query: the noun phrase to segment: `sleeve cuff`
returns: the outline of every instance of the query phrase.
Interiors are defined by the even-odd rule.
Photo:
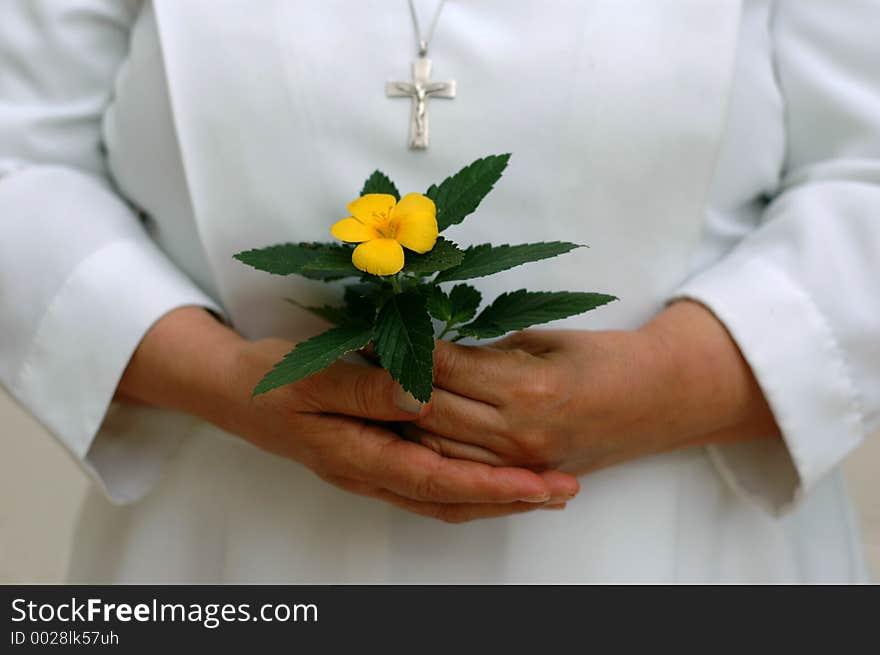
[[[140,407],[112,403],[82,462],[83,468],[99,486],[112,503],[122,505],[141,499],[158,483],[181,443],[195,428],[200,420],[183,414],[147,407]]]
[[[672,299],[692,299],[704,305],[724,324],[752,369],[782,432],[783,441],[756,441],[708,447],[709,455],[721,475],[732,488],[777,515],[792,509],[818,481],[831,471],[862,441],[864,434],[862,410],[842,352],[827,321],[805,291],[781,268],[756,256],[735,254],[685,283]]]
[[[152,486],[164,464],[187,430],[181,417],[170,419],[168,414],[147,408],[117,408],[127,429],[116,430],[119,421],[108,420],[102,429],[119,381],[136,347],[150,327],[169,311],[186,306],[201,306],[222,315],[221,309],[170,263],[150,241],[126,239],[110,242],[81,262],[63,284],[43,315],[14,384],[14,393],[84,466],[116,503],[138,499]],[[145,440],[133,437],[130,422],[136,413],[138,422],[171,421],[160,429],[144,431]]]

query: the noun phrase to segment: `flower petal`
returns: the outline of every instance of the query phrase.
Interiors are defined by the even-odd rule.
[[[348,217],[341,220],[334,224],[330,229],[333,236],[342,241],[357,243],[379,238],[379,235],[375,229],[363,223],[352,217]]]
[[[404,254],[401,246],[395,239],[381,238],[368,241],[357,246],[352,255],[352,262],[359,269],[368,273],[382,276],[395,274],[403,268],[404,262]]]
[[[373,226],[383,223],[378,217],[383,215],[387,218],[396,202],[395,197],[389,194],[366,194],[348,204],[348,209],[351,215],[366,225]]]
[[[438,225],[436,219],[436,205],[429,197],[415,193],[410,193],[403,197],[392,210],[392,220],[398,224],[396,238],[402,245],[418,253],[423,253],[432,249],[438,236]]]

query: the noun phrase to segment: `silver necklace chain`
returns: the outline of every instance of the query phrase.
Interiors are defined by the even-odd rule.
[[[427,34],[423,37],[421,32],[417,13],[415,9],[413,0],[408,0],[411,15],[415,34],[418,53],[421,58],[427,55],[429,43],[433,37],[436,26],[446,0],[440,0],[436,10],[429,26]]]

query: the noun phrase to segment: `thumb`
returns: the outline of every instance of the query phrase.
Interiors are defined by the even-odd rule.
[[[417,400],[392,379],[389,373],[383,369],[340,361],[322,372],[311,377],[305,390],[312,405],[322,412],[339,414],[385,421],[414,420],[426,413],[428,405]]]

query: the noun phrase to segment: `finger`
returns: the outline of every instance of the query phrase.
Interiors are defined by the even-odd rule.
[[[549,505],[520,502],[516,502],[504,504],[494,503],[444,503],[422,502],[398,495],[385,489],[374,488],[362,483],[351,481],[339,481],[335,483],[342,488],[353,493],[382,500],[395,506],[425,517],[433,518],[451,523],[460,523],[480,519],[494,518],[528,512],[548,506]]]
[[[386,421],[412,420],[426,412],[426,404],[418,401],[393,380],[388,372],[380,368],[340,361],[321,372],[298,383],[307,410],[325,413],[334,413],[363,418]]]
[[[443,457],[467,460],[484,463],[493,466],[502,466],[512,464],[489,450],[472,444],[459,442],[420,428],[413,424],[403,424],[402,429],[403,434],[410,440],[429,448]]]
[[[571,474],[556,470],[550,470],[539,473],[545,483],[553,501],[558,501],[562,502],[573,499],[580,491],[580,485],[577,478]]]
[[[459,442],[422,430],[413,424],[406,424],[404,430],[407,436],[445,457],[485,463],[494,466],[515,466],[518,462],[503,459],[493,452],[473,445]],[[549,502],[565,502],[573,498],[579,493],[580,487],[576,477],[571,474],[553,470],[540,472],[539,475],[544,479],[551,497]]]
[[[500,409],[495,406],[441,389],[435,389],[432,399],[430,412],[419,418],[415,425],[425,430],[456,441],[475,445],[502,455],[514,449],[509,439],[500,435],[505,432],[506,421]]]
[[[350,439],[336,450],[335,456],[345,459],[346,476],[383,488],[411,499],[430,502],[507,503],[516,501],[543,502],[550,498],[550,490],[543,476],[527,469],[507,467],[494,467],[481,463],[444,458],[426,447],[400,439],[375,426],[363,425],[359,433],[361,438]]]
[[[460,345],[441,340],[436,340],[434,354],[434,382],[435,386],[476,400],[495,405],[503,404],[505,397],[502,390],[509,384],[515,380],[520,371],[523,362],[517,351],[494,350],[490,348]]]
[[[435,503],[425,503],[398,496],[380,489],[380,497],[396,506],[418,514],[451,523],[461,523],[479,519],[495,518],[529,512],[545,506],[541,504],[518,502],[502,504],[496,503],[481,504],[477,503],[455,503],[451,504]]]

